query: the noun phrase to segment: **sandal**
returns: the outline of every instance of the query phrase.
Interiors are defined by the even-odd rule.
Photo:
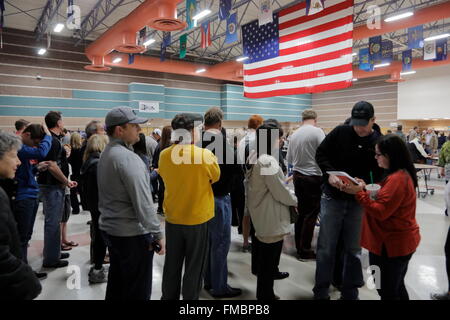
[[[79,244],[72,241],[69,241],[63,244],[67,245],[65,246],[75,247],[79,245]]]
[[[72,250],[72,247],[66,244],[62,244],[61,247],[61,251],[68,251]]]

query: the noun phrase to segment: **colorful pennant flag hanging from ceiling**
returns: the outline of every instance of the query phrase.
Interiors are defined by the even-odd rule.
[[[410,71],[412,68],[412,50],[410,49],[402,52],[402,71],[407,72],[405,71]]]
[[[373,69],[373,65],[370,61],[370,57],[369,48],[364,48],[359,50],[359,69],[365,71],[372,71]]]
[[[382,54],[382,50],[381,52],[382,46],[382,37],[380,36],[377,36],[369,38],[369,50],[371,63],[374,64],[381,62]]]
[[[382,43],[382,47],[381,51],[382,55],[381,60],[382,63],[391,63],[393,60],[393,44],[391,40],[383,40]]]
[[[201,26],[201,48],[206,48],[211,45],[211,38],[210,27],[210,23],[209,21],[204,23]]]
[[[436,41],[429,41],[425,42],[423,50],[424,50],[424,60],[432,60],[436,59]]]
[[[160,60],[162,62],[166,61],[165,60],[166,51],[167,47],[164,43],[163,41],[161,44]]]
[[[436,40],[436,59],[435,57],[434,61],[442,61],[447,59],[447,51],[448,49],[447,38],[443,38],[445,39],[440,39]]]
[[[309,16],[309,15],[313,15],[322,11],[325,7],[325,1],[323,0],[306,0],[306,15]]]
[[[186,0],[186,21],[188,25],[187,28],[188,30],[193,28],[197,25],[195,25],[196,21],[192,19],[195,16],[196,12],[197,5],[196,0]]]
[[[308,16],[306,14],[306,2],[301,2],[280,11],[274,14],[273,22],[260,27],[257,20],[242,27],[244,55],[250,58],[244,62],[244,96],[248,98],[261,98],[277,96],[320,92],[341,89],[351,86],[353,77],[352,68],[353,25],[353,0],[326,0],[325,7],[321,12]]]
[[[135,56],[135,54],[131,53],[132,54],[128,54],[128,63],[129,65],[134,64]]]
[[[265,24],[274,22],[273,21],[273,12],[271,4],[271,0],[260,0],[259,10],[258,15],[259,26],[265,25]]]
[[[227,18],[227,27],[225,43],[228,44],[238,41],[237,26],[237,14],[236,12],[232,14]]]
[[[219,16],[220,20],[224,20],[228,18],[230,14],[230,12],[232,8],[231,0],[220,0],[219,12]]]
[[[181,59],[185,58],[187,50],[187,34],[185,34],[180,37],[180,57]]]
[[[424,44],[423,37],[423,27],[422,25],[414,27],[408,29],[408,48],[411,49],[423,48]]]

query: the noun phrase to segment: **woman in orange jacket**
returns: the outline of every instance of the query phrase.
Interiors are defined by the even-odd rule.
[[[359,185],[347,186],[346,192],[355,194],[356,198],[364,208],[361,245],[369,251],[370,266],[379,266],[381,280],[378,292],[382,300],[408,300],[409,298],[404,282],[409,262],[420,241],[419,227],[416,221],[416,196],[417,178],[415,169],[405,143],[398,136],[391,134],[380,138],[375,148],[378,165],[385,169],[386,175],[376,196],[375,200],[371,199],[370,194],[365,190],[366,184],[358,178]]]

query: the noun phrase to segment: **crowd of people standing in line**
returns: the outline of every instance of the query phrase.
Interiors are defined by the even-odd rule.
[[[290,277],[279,269],[284,237],[289,234],[294,222],[295,242],[299,261],[316,260],[314,299],[329,300],[330,284],[339,289],[343,300],[357,300],[362,282],[361,247],[368,249],[370,264],[380,267],[381,287],[377,289],[382,300],[409,300],[404,281],[409,262],[420,242],[419,227],[415,218],[417,177],[412,158],[401,127],[394,133],[383,136],[375,122],[374,107],[363,100],[354,105],[349,119],[326,135],[317,125],[317,113],[312,110],[303,110],[301,127],[290,136],[289,146],[283,149],[283,129],[277,120],[254,115],[248,120],[248,133],[241,139],[229,138],[223,126],[224,113],[217,107],[211,108],[201,117],[191,114],[177,114],[169,126],[154,130],[146,137],[139,126],[148,120],[140,118],[129,107],[117,107],[107,113],[104,124],[93,120],[86,126],[86,140],[75,132],[67,139],[61,112],[51,111],[45,117],[45,124],[32,124],[18,120],[16,135],[0,132],[0,176],[2,180],[0,216],[0,270],[12,270],[8,273],[0,272],[1,298],[32,299],[39,295],[44,274],[32,271],[27,262],[27,248],[32,234],[40,197],[45,218],[43,260],[43,268],[59,268],[68,266],[69,253],[62,253],[78,245],[67,238],[67,223],[71,212],[77,214],[81,207],[91,213],[91,260],[93,265],[89,272],[89,283],[107,283],[106,300],[151,299],[153,254],[165,255],[162,282],[162,300],[197,300],[202,287],[215,299],[241,296],[242,290],[229,285],[227,259],[230,246],[232,225],[237,226],[243,237],[243,250],[251,252],[251,272],[257,277],[256,299],[272,300],[281,298],[274,292],[274,281]],[[439,164],[446,175],[450,171],[450,141],[441,145]],[[425,138],[425,149],[432,153],[437,142],[431,130]],[[311,246],[315,225],[320,214],[320,227],[316,253]],[[291,168],[294,191],[289,190],[287,183],[288,168]],[[342,178],[335,171],[343,171],[356,179],[354,183]],[[449,242],[447,238],[446,251],[447,274],[449,272]],[[376,183],[379,187],[377,194],[373,195],[368,186]],[[104,266],[107,250],[110,264],[108,273]],[[412,132],[408,136],[410,146],[416,138]],[[433,297],[448,300],[449,293]],[[195,121],[202,121],[202,127],[195,127]],[[160,225],[165,219],[165,231]]]

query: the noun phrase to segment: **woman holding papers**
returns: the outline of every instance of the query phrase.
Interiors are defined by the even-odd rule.
[[[420,239],[419,228],[415,218],[416,206],[416,196],[417,176],[410,155],[404,142],[398,136],[391,134],[380,138],[376,146],[376,158],[379,166],[385,170],[385,177],[380,184],[381,188],[376,195],[376,200],[372,200],[369,194],[365,189],[365,184],[363,180],[357,179],[358,185],[350,184],[346,186],[345,191],[356,195],[356,199],[360,202],[364,209],[365,214],[363,220],[361,245],[369,251],[370,264],[375,272],[374,277],[378,292],[382,300],[408,300],[409,298],[404,282],[409,262],[419,243]]]

